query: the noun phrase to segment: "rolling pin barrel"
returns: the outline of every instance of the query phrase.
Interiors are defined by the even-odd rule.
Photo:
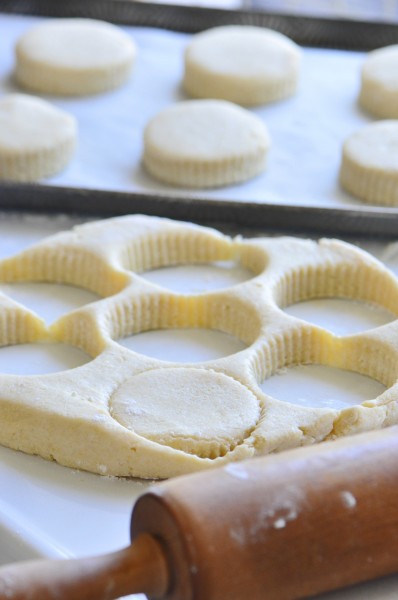
[[[172,579],[164,600],[290,600],[309,596],[398,571],[398,440],[397,427],[385,430],[229,465],[223,468],[166,482],[139,499],[132,516],[131,532],[133,541],[141,532],[150,533],[164,546]]]

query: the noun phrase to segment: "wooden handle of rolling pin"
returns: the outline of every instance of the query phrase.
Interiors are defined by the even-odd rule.
[[[132,518],[132,547],[125,551],[122,568],[110,569],[106,562],[93,570],[91,559],[64,562],[52,572],[51,581],[40,581],[22,566],[14,565],[0,569],[0,600],[110,600],[124,594],[141,591],[150,597],[168,600],[294,600],[398,571],[398,426],[386,429],[230,465],[222,468],[174,479],[156,486],[137,501]],[[140,563],[140,582],[135,581],[137,569],[128,567],[129,560]],[[61,575],[63,563],[70,566],[67,577]],[[28,593],[18,593],[18,581]],[[9,568],[15,569],[11,578]]]

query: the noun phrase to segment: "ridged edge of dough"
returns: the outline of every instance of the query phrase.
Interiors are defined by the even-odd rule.
[[[94,69],[84,69],[74,70],[37,63],[21,53],[17,53],[17,59],[15,71],[15,79],[20,86],[30,91],[58,95],[84,96],[108,91],[118,88],[126,82],[130,75],[134,60],[130,59],[116,65]]]
[[[245,181],[260,174],[265,169],[267,151],[263,151],[247,156],[240,156],[213,162],[207,161],[195,161],[183,160],[179,161],[171,159],[160,158],[146,149],[143,156],[143,161],[147,171],[157,179],[176,186],[198,188],[224,186]]]
[[[285,78],[281,78],[277,81],[263,80],[259,77],[247,79],[206,72],[200,66],[192,64],[187,60],[185,65],[185,69],[183,81],[183,86],[186,92],[191,96],[198,98],[210,98],[226,100],[247,106],[252,106],[271,103],[290,97],[296,92],[299,78],[298,68],[286,74]]]
[[[0,150],[0,180],[8,180],[24,182],[34,181],[53,176],[65,169],[70,162],[75,151],[76,141],[74,136],[54,146],[36,151],[7,153],[5,150]]]
[[[398,174],[385,172],[367,167],[361,165],[343,152],[339,178],[341,186],[348,192],[357,198],[367,203],[388,206],[398,206]]]
[[[358,103],[361,108],[370,114],[379,118],[392,119],[398,119],[398,91],[388,89],[379,82],[363,77],[362,80],[361,87],[358,99]]]

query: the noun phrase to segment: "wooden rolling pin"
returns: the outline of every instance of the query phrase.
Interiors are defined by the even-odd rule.
[[[387,429],[251,460],[161,483],[140,498],[133,511],[131,530],[132,544],[123,550],[104,556],[78,560],[40,561],[13,564],[0,569],[0,600],[109,600],[141,591],[151,598],[169,600],[289,600],[301,598],[398,571],[398,426]]]

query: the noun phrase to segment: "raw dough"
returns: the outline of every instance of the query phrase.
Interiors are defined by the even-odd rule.
[[[239,382],[223,374],[207,370],[181,367],[174,369],[156,369],[139,374],[126,381],[111,398],[110,407],[111,415],[123,425],[148,439],[205,458],[215,458],[223,455],[232,450],[246,439],[255,427],[260,416],[260,409],[258,401],[254,394]]]
[[[161,181],[178,186],[195,187],[208,187],[223,186],[247,180],[264,171],[270,140],[266,127],[259,117],[240,107],[226,101],[212,100],[191,100],[170,106],[154,117],[145,128],[143,162],[150,175]]]
[[[0,99],[0,180],[33,181],[52,176],[65,168],[72,158],[75,148],[77,136],[77,124],[75,118],[44,100],[23,94],[9,94]]]
[[[247,106],[264,104],[283,99],[295,93],[299,79],[300,50],[294,42],[285,36],[273,30],[251,26],[235,26],[231,25],[213,28],[195,35],[185,52],[185,69],[183,83],[186,92],[193,97],[223,99]]]
[[[18,83],[23,87],[33,92],[57,95],[88,95],[107,91],[121,86],[129,77],[135,58],[136,51],[134,41],[119,28],[106,22],[88,19],[58,19],[45,22],[27,31],[18,41],[16,47],[16,61],[15,76]]]
[[[361,86],[359,100],[361,107],[374,116],[387,119],[398,119],[398,45],[393,45],[372,51],[368,55],[363,65],[361,75]]]
[[[392,206],[398,206],[398,121],[386,120],[368,124],[350,136],[344,143],[340,173],[341,184],[349,193],[366,202],[379,205]]]
[[[231,239],[212,229],[165,219],[135,215],[90,223],[50,237],[16,255],[0,261],[0,281],[49,281],[81,286],[104,297],[65,315],[49,327],[35,314],[0,294],[0,345],[40,341],[61,342],[83,348],[92,358],[91,362],[72,370],[40,376],[0,375],[0,444],[56,461],[64,465],[106,475],[165,478],[279,450],[398,423],[398,321],[357,335],[337,337],[322,328],[287,315],[282,307],[313,297],[346,297],[378,304],[396,315],[398,311],[398,280],[373,257],[349,244],[333,240],[316,241],[284,237],[280,238]],[[389,389],[374,400],[342,410],[300,407],[267,396],[258,384],[284,367],[300,363],[325,365],[355,371],[380,381]],[[184,365],[143,356],[117,343],[118,339],[144,330],[198,327],[222,331],[240,338],[248,347],[241,352],[215,360]],[[253,272],[253,278],[238,285],[209,293],[177,294],[139,277],[140,272],[167,265],[215,262],[219,260],[235,260]]]

